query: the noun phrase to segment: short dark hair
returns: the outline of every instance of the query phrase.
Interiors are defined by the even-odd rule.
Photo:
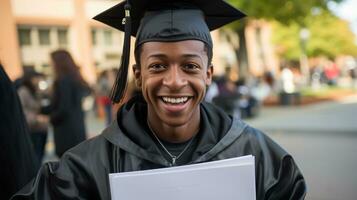
[[[208,52],[207,53],[208,61],[207,66],[210,66],[212,61],[213,53],[212,47],[205,43],[204,44],[204,51]],[[142,52],[142,44],[137,47],[136,48],[134,51],[135,60],[137,65],[140,67],[141,63],[140,65],[140,56]]]

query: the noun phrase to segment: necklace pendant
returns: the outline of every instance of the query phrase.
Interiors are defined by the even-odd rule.
[[[176,156],[172,156],[172,165],[173,167],[176,163],[177,156],[176,158]]]

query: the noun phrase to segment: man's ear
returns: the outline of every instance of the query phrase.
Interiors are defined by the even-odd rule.
[[[141,73],[140,66],[136,64],[135,63],[132,67],[135,80],[135,84],[137,87],[141,87],[142,82],[141,81]]]
[[[206,79],[205,83],[206,81],[206,86],[209,86],[212,82],[212,80],[214,69],[212,64],[210,64],[207,69],[206,75]]]

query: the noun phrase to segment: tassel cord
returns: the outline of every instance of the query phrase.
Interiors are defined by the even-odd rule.
[[[130,49],[131,25],[130,8],[130,4],[128,0],[127,0],[125,6],[125,18],[123,19],[123,23],[125,23],[124,45],[123,46],[122,52],[121,63],[118,74],[117,73],[116,79],[110,94],[112,102],[115,103],[119,103],[122,101],[126,91],[127,85],[128,68],[130,57]]]

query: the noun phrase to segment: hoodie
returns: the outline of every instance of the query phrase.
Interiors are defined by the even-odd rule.
[[[134,98],[120,108],[116,120],[98,136],[83,142],[65,153],[59,162],[46,163],[40,170],[36,178],[14,196],[12,199],[111,199],[108,173],[116,173],[169,167],[173,165],[153,137],[146,123],[146,102],[141,98]],[[239,119],[233,118],[211,104],[202,102],[200,106],[200,112],[201,116],[200,129],[187,151],[178,165],[185,165],[212,161],[248,155],[255,155],[256,199],[304,199],[306,192],[306,187],[304,179],[293,159],[289,154],[265,134],[258,130],[248,125]]]

